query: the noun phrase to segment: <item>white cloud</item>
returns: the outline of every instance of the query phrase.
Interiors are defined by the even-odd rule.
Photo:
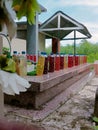
[[[78,6],[76,5],[80,6],[78,5],[85,6],[98,6],[98,0],[90,0],[92,1],[88,0],[84,0],[86,1],[82,0],[83,1],[79,0],[75,0],[75,2],[72,1],[74,0],[56,0],[58,1],[52,0],[48,0],[50,1],[42,0],[45,1],[43,6],[45,6],[51,8],[61,7],[72,6]],[[38,2],[40,3],[42,2]],[[40,0],[39,0],[39,1],[40,1]]]
[[[93,13],[97,14],[98,16],[98,7],[97,7],[93,9]]]
[[[98,42],[98,24],[94,23],[87,22],[86,24],[85,22],[85,24],[92,36],[91,39],[88,40],[95,43]]]
[[[61,5],[69,5],[67,6],[74,5],[82,5],[80,6],[84,5],[87,6],[85,5],[90,6],[97,6],[98,4],[98,0],[92,0],[94,1],[87,0],[83,1],[85,0],[80,1],[82,0],[75,0],[75,2],[73,2],[73,0],[66,1],[64,0],[60,0],[56,3],[59,3],[59,5],[63,4]],[[62,4],[60,4],[60,3],[61,3]]]

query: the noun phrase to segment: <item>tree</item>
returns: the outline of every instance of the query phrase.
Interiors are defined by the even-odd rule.
[[[87,55],[91,53],[92,51],[92,44],[86,40],[82,40],[77,49],[78,54],[83,54]]]
[[[40,8],[38,3],[37,0],[12,0],[12,4],[11,8],[15,10],[17,18],[19,19],[23,17],[24,16],[26,16],[29,24],[34,24],[34,20],[35,18],[36,12],[40,12]],[[7,7],[6,2],[9,0],[0,0],[0,30],[1,32],[3,28],[5,24],[6,25],[10,39],[12,39],[15,34],[16,30],[16,28],[17,28],[15,23]]]

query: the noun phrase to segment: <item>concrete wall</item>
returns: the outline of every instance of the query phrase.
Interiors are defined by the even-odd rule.
[[[17,51],[17,52],[21,53],[21,51],[26,51],[26,40],[19,39],[17,38],[13,38],[13,40],[11,42],[11,47],[12,51],[11,54],[13,54],[13,51]],[[38,49],[39,47],[38,51],[45,51],[45,35],[44,35],[40,33],[39,34],[39,40]],[[8,47],[9,49],[9,45],[8,42],[4,37],[3,40],[3,47]]]
[[[39,44],[38,45],[39,51],[45,51],[45,35],[44,35],[40,33],[39,34]]]
[[[26,40],[23,40],[15,38],[11,41],[11,50],[12,50],[11,54],[13,54],[13,51],[17,51],[17,52],[21,53],[21,51],[26,51]],[[8,47],[9,49],[9,45],[6,39],[4,37],[3,40],[3,47]]]

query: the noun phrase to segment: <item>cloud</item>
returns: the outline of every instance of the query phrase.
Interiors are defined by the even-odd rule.
[[[64,0],[60,0],[57,2],[59,5],[67,5],[65,6],[76,5],[74,6],[79,5],[84,6],[82,5],[87,6],[98,6],[98,0],[92,0],[94,1],[87,0],[83,1],[79,0],[75,0],[75,2],[73,2],[73,0],[66,1]],[[61,3],[62,4],[60,4],[60,3]]]
[[[98,42],[98,24],[96,23],[87,22],[86,24],[85,22],[85,24],[92,36],[91,39],[87,39],[90,41],[95,43]]]
[[[74,0],[56,0],[58,1],[52,0],[48,0],[50,1],[43,0],[44,5],[42,5],[50,8],[64,7],[69,6],[78,6],[76,5],[80,6],[78,5],[83,6],[98,6],[98,0],[94,0],[90,1],[91,0],[84,0],[86,1],[82,0],[84,1],[79,0],[75,0],[75,2],[72,1]],[[41,0],[39,0],[39,1],[40,1]],[[52,6],[51,7],[51,5],[52,5]]]

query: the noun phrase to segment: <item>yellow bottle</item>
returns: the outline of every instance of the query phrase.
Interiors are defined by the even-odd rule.
[[[44,68],[45,58],[44,56],[39,56],[38,59],[38,61],[36,69],[36,74],[39,75],[43,75]]]

